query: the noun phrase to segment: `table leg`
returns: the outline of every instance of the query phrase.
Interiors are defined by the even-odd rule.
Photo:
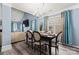
[[[49,55],[51,55],[51,38],[49,41]]]

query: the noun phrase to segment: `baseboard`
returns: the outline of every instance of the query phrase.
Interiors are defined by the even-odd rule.
[[[72,45],[62,44],[63,45],[74,48],[79,49],[79,46]]]
[[[12,49],[12,45],[4,45],[6,46],[2,46],[1,51],[2,52]]]
[[[79,46],[73,45],[72,44],[73,47],[78,48],[79,48]]]
[[[26,40],[22,40],[20,41],[10,43],[12,44],[16,43],[21,42]]]

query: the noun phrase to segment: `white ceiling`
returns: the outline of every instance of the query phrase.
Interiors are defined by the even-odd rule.
[[[41,15],[45,15],[44,14],[51,11],[56,12],[63,9],[70,7],[76,4],[74,3],[13,3],[12,6],[13,7],[17,9],[21,10],[28,13],[39,16]]]

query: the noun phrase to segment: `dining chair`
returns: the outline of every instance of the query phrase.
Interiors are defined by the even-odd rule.
[[[60,43],[61,42],[62,32],[60,32],[55,36],[57,37],[53,40],[52,41],[52,47],[55,47],[55,54],[56,56],[59,52],[59,47],[58,43]]]
[[[27,39],[28,47],[31,46],[33,50],[33,33],[32,32],[28,30],[27,33]]]
[[[25,41],[27,45],[28,43],[28,37],[26,36],[28,36],[27,33],[28,32],[24,32],[26,33]]]
[[[35,48],[37,46],[39,47],[40,55],[42,51],[41,52],[42,46],[46,45],[45,44],[44,40],[43,42],[40,34],[40,33],[36,31],[33,32],[34,39],[34,43],[33,43]]]

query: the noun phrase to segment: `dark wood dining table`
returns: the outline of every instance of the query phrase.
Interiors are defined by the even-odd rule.
[[[43,39],[47,41],[48,41],[49,49],[49,55],[51,55],[51,49],[52,41],[55,37],[56,39],[56,35],[54,34],[42,33],[40,33],[42,38]]]
[[[51,34],[44,32],[38,32],[40,33],[42,38],[44,41],[48,41],[48,46],[49,44],[48,48],[49,46],[49,55],[51,55],[51,49],[52,41],[55,37],[56,39],[56,34],[52,34],[51,32]]]

